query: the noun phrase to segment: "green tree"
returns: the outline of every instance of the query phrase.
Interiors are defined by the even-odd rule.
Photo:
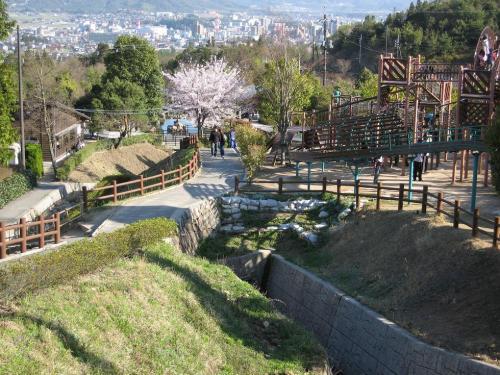
[[[97,112],[93,119],[97,123],[107,127],[117,128],[120,132],[120,137],[115,144],[115,148],[119,147],[122,139],[131,133],[133,124],[144,120],[144,115],[138,114],[133,116],[127,112],[134,111],[140,112],[146,110],[146,96],[142,87],[135,83],[121,80],[117,77],[112,80],[106,81],[103,86],[96,90],[96,96],[91,103],[92,107],[97,110],[104,110],[124,111],[120,116],[113,115],[109,116],[104,113]]]
[[[16,22],[10,19],[7,10],[7,5],[5,1],[4,0],[0,0],[0,40],[2,40],[6,38],[11,33],[13,28]]]
[[[14,77],[14,73],[11,68],[4,63],[0,64],[0,165],[7,165],[11,158],[12,154],[9,148],[18,138],[17,132],[12,125],[12,116],[16,106],[16,98]]]
[[[368,98],[377,96],[378,88],[378,80],[377,75],[372,72],[368,69],[364,68],[360,73],[358,78],[356,82],[356,88],[362,98]]]
[[[281,135],[282,141],[284,141],[287,130],[291,124],[291,117],[293,112],[303,110],[309,106],[314,87],[312,84],[309,76],[301,73],[299,69],[299,62],[295,59],[289,59],[281,57],[266,64],[265,71],[256,83],[256,89],[259,101],[260,112],[275,126]]]
[[[9,146],[18,139],[17,133],[12,126],[12,116],[16,106],[15,84],[14,79],[14,74],[10,67],[3,60],[0,64],[0,165],[7,165],[12,156]],[[4,0],[0,0],[0,39],[6,38],[10,33],[14,25],[14,21],[10,20],[7,11],[7,6]]]
[[[102,78],[104,86],[107,82],[114,81],[117,77],[120,81],[133,83],[142,88],[145,98],[146,107],[150,109],[161,109],[164,104],[164,81],[160,67],[158,56],[154,48],[144,39],[134,36],[125,35],[118,38],[112,51],[106,54],[104,59],[106,67],[106,71]]]

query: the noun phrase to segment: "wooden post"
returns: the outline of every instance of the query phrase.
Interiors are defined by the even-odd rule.
[[[340,203],[341,199],[341,179],[337,179],[337,203]]]
[[[464,149],[461,153],[461,159],[460,168],[459,181],[462,182],[464,181],[465,165],[465,151]]]
[[[500,217],[496,216],[498,217],[495,217],[494,225],[493,238],[493,247],[496,249],[498,249],[498,240],[500,229]],[[1,228],[1,223],[0,225],[0,230]],[[2,232],[0,231],[0,233],[4,233]]]
[[[426,184],[424,187],[423,185],[422,200],[422,213],[425,214],[426,214],[427,210],[428,194],[428,187]]]
[[[358,211],[360,207],[360,180],[358,179],[359,180],[355,180],[355,199],[356,211]]]
[[[453,159],[452,174],[451,185],[455,185],[454,184],[456,180],[456,174],[457,158],[457,154],[456,151],[453,155]]]
[[[484,160],[484,187],[488,187],[488,183],[489,165],[489,154],[487,153],[485,153]]]
[[[466,150],[465,155],[465,162],[464,179],[466,180],[468,179],[469,171],[469,167],[470,151],[468,150]]]
[[[322,183],[322,193],[325,194],[327,189],[327,180],[326,176],[323,176]]]
[[[20,221],[20,225],[21,225],[20,229],[21,245],[21,252],[24,253],[26,252],[27,248],[27,243],[26,239],[27,235],[26,224],[26,220],[25,218],[21,218]]]
[[[234,190],[234,194],[237,195],[239,194],[239,177],[237,176],[235,176],[235,183]]]
[[[43,248],[45,245],[45,224],[43,215],[42,214],[39,218],[39,248]]]
[[[475,237],[478,235],[478,230],[479,212],[479,208],[475,208],[474,210],[473,217],[472,232],[472,236]]]
[[[82,187],[82,191],[83,209],[85,213],[88,209],[88,191],[86,186],[84,186]]]
[[[453,224],[454,228],[458,228],[459,227],[460,213],[459,209],[460,207],[460,202],[459,200],[455,200],[454,207],[454,213]]]
[[[117,185],[117,181],[115,180],[113,180],[113,202],[116,203],[118,199]]]
[[[58,212],[53,216],[55,220],[55,231],[54,240],[55,244],[58,244],[60,241],[60,213]]]
[[[142,196],[144,193],[144,178],[142,174],[140,176],[140,192]]]
[[[5,259],[7,256],[7,252],[6,235],[4,226],[3,222],[0,222],[0,259]]]
[[[165,189],[165,173],[163,169],[161,171],[161,177],[160,175],[161,181],[161,189]]]
[[[382,187],[380,182],[378,182],[377,185],[377,191],[376,196],[377,194],[376,201],[376,211],[380,211],[381,199],[381,193]]]
[[[283,179],[281,176],[278,181],[278,191],[280,195],[283,193]]]
[[[177,171],[179,180],[179,184],[181,184],[183,179],[182,178],[182,170],[181,166],[178,166]]]
[[[398,207],[398,211],[402,211],[403,210],[404,192],[404,184],[400,184],[399,187]]]
[[[437,206],[436,211],[437,209],[437,215],[440,215],[442,211],[443,195],[443,193],[439,191],[437,201]]]

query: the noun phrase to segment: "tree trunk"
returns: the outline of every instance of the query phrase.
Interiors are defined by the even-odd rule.
[[[114,144],[114,148],[117,149],[120,145],[124,137],[125,138],[129,132],[129,122],[128,115],[127,115],[125,116],[124,117],[124,124],[125,124],[124,128],[120,133],[120,135],[117,142]]]

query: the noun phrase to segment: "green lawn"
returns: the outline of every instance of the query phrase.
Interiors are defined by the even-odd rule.
[[[83,373],[190,374],[288,374],[321,373],[325,359],[324,351],[307,333],[274,310],[266,298],[248,284],[241,281],[227,268],[178,253],[166,244],[148,247],[142,254],[122,259],[98,272],[23,297],[0,309],[0,374],[79,374]]]

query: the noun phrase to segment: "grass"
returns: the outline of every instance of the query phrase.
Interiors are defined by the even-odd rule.
[[[249,285],[239,280],[228,268],[181,254],[165,244],[147,247],[141,254],[119,260],[100,271],[43,291],[25,296],[0,311],[0,374],[104,373],[109,374],[133,373],[138,374],[164,373],[175,374],[287,374],[323,373],[325,354],[318,344],[303,330],[275,311],[267,299]]]

